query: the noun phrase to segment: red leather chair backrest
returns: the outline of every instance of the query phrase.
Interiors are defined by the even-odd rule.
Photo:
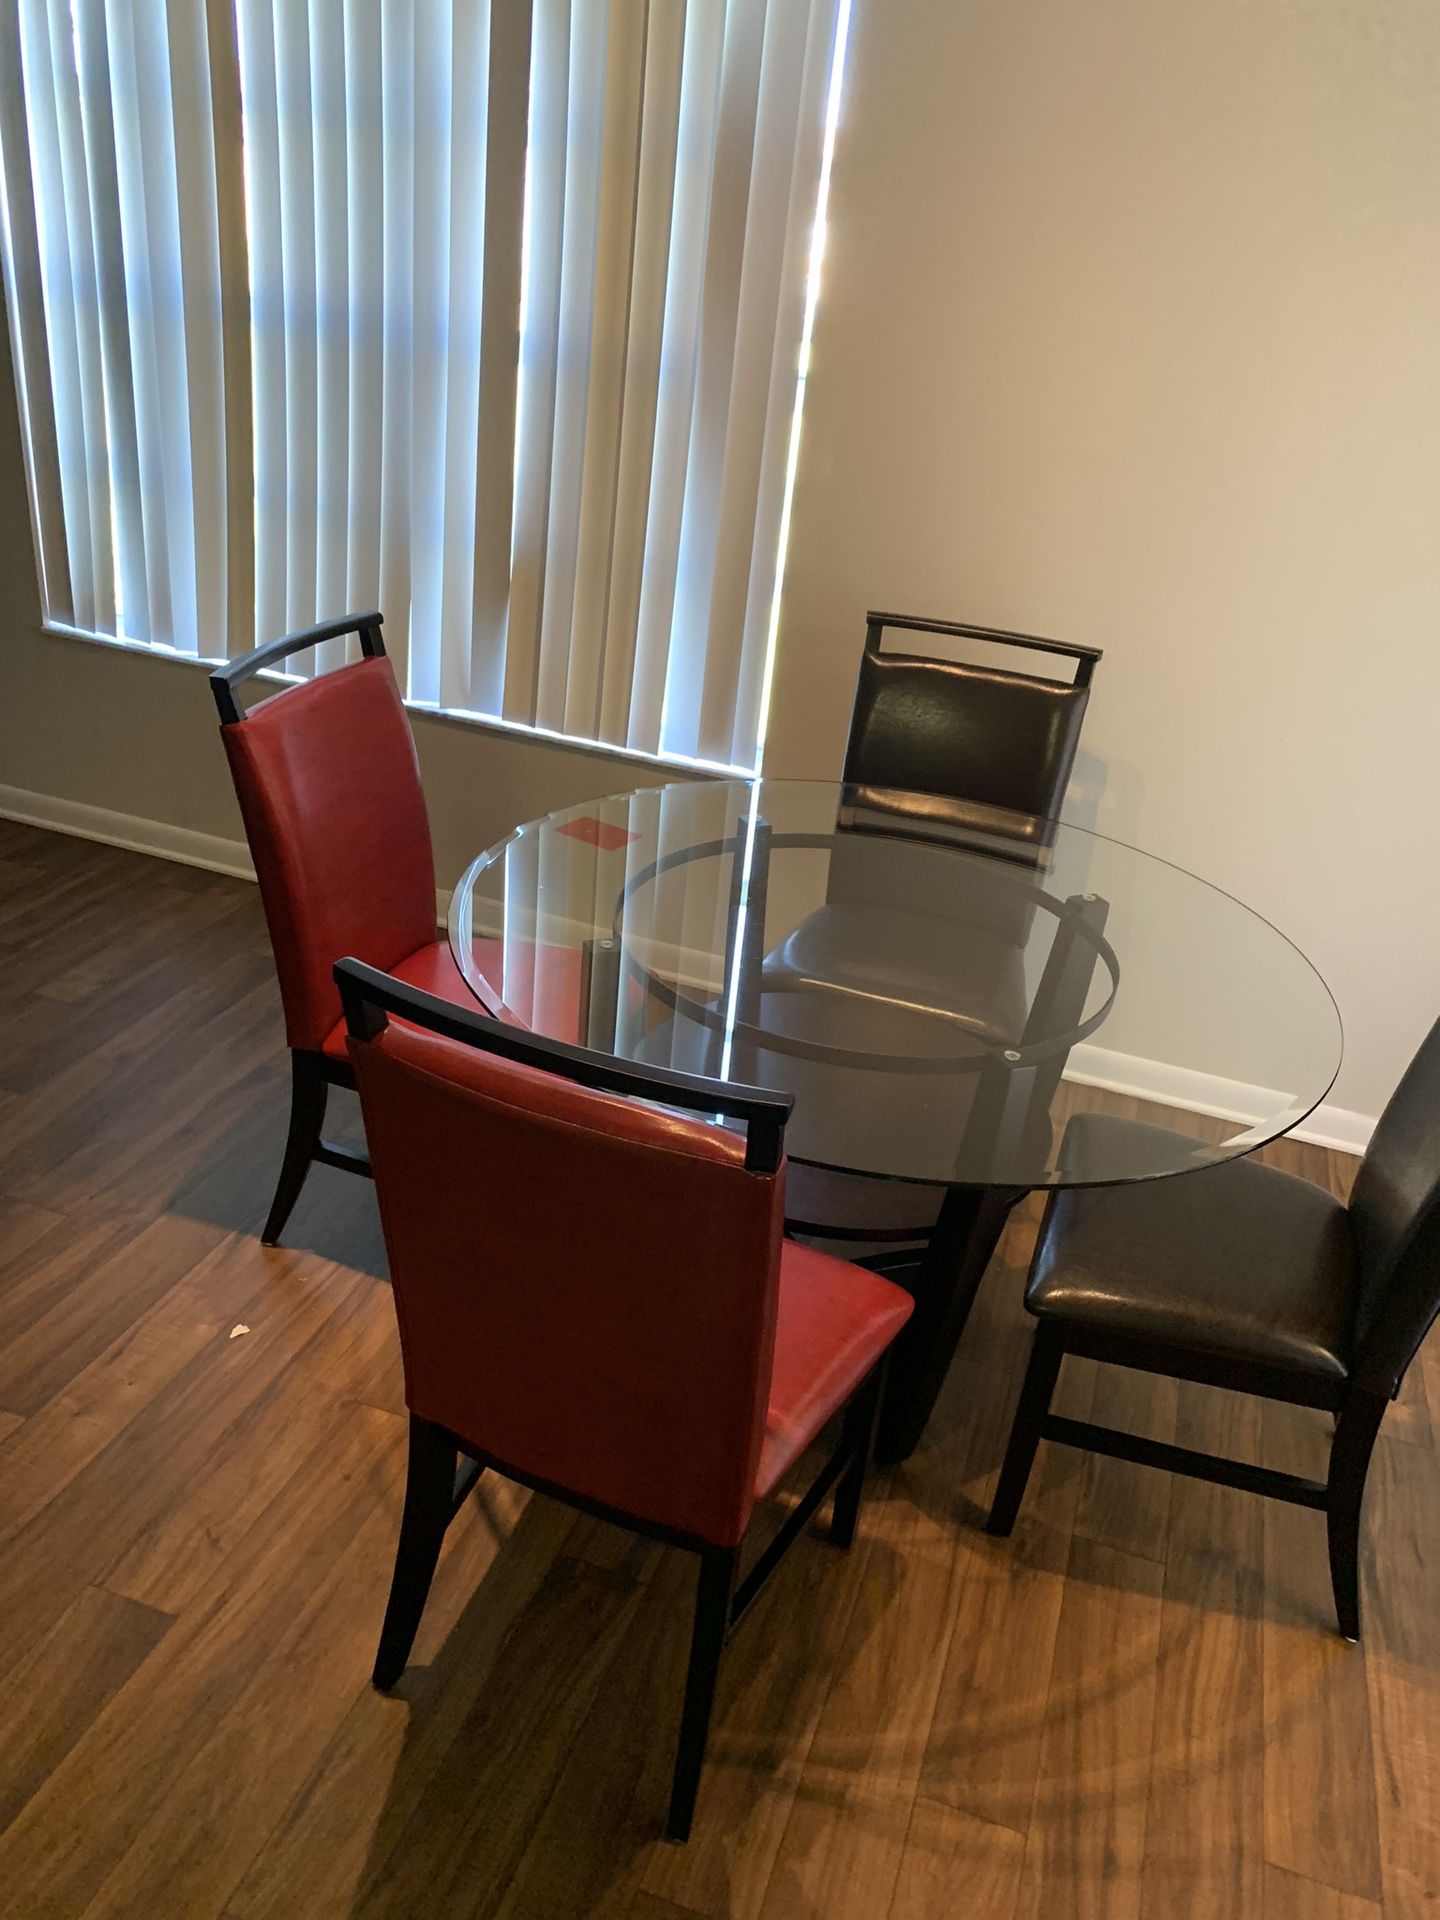
[[[386,970],[435,937],[435,887],[430,835],[413,740],[389,662],[384,656],[361,660],[274,695],[221,729],[262,894],[279,979],[290,1047],[317,1051],[340,1017],[340,1001],[331,970],[348,953]]]
[[[714,1545],[738,1544],[749,1516],[772,1367],[785,1175],[747,1172],[739,1136],[595,1090],[392,1021],[374,1041],[350,1040],[384,1227],[411,1409],[521,1476]]]

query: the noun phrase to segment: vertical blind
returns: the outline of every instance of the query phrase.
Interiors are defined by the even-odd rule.
[[[21,0],[0,12],[0,117],[6,281],[47,618],[54,623],[213,658],[360,606],[378,606],[409,699],[626,748],[747,768],[756,760],[810,255],[845,0],[109,0]],[[328,643],[301,671],[338,664],[344,643]]]

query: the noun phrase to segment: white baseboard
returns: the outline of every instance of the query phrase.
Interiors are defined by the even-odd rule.
[[[246,843],[178,827],[171,824],[0,784],[0,817],[253,881],[254,869]]]
[[[254,881],[254,869],[246,844],[152,820],[0,784],[0,817]],[[1077,1083],[1179,1109],[1237,1121],[1253,1121],[1257,1113],[1273,1114],[1282,1096],[1261,1088],[1087,1044],[1073,1048],[1065,1076]],[[1363,1154],[1375,1126],[1375,1118],[1325,1102],[1289,1131],[1296,1140],[1338,1151]],[[686,979],[701,985],[705,969],[673,950],[667,956]],[[450,892],[441,888],[436,894],[437,926],[446,925]]]
[[[1274,1115],[1285,1096],[1274,1091],[1084,1043],[1073,1049],[1066,1067],[1067,1080],[1185,1111],[1200,1113],[1238,1122],[1254,1122],[1258,1114]],[[1301,1142],[1355,1154],[1363,1154],[1376,1124],[1375,1118],[1325,1102],[1286,1132]]]
[[[1379,1117],[1367,1115],[1326,1102],[1317,1107],[1303,1125],[1294,1130],[1294,1137],[1304,1142],[1358,1156],[1365,1154]]]

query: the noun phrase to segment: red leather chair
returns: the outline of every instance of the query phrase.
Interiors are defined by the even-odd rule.
[[[911,1314],[910,1296],[876,1274],[783,1240],[787,1097],[626,1063],[465,1012],[348,958],[336,968],[374,1169],[400,1334],[410,1419],[409,1471],[395,1570],[373,1676],[382,1691],[397,1682],[409,1656],[447,1526],[474,1480],[486,1467],[641,1533],[695,1551],[701,1566],[667,1834],[688,1838],[723,1642],[767,1576],[833,1486],[832,1539],[848,1547],[856,1525],[886,1350]],[[842,1408],[840,1443],[773,1541],[739,1579],[741,1548],[753,1510]],[[743,1133],[690,1117],[693,1112],[744,1122]],[[457,1478],[457,1455],[474,1464]]]
[[[353,953],[440,997],[475,1004],[445,942],[436,938],[435,882],[430,834],[412,735],[382,640],[380,614],[370,612],[283,637],[221,667],[210,675],[224,742],[261,891],[277,968],[292,1064],[292,1104],[284,1160],[261,1240],[275,1245],[314,1161],[368,1175],[368,1160],[321,1138],[329,1087],[354,1085],[333,969],[338,958]],[[236,700],[237,687],[300,650],[351,634],[360,636],[361,660],[271,695],[245,713]]]

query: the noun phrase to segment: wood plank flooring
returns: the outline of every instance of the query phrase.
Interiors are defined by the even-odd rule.
[[[258,899],[248,885],[0,821],[0,1915],[7,1920],[522,1920],[720,1920],[1086,1920],[1411,1920],[1440,1912],[1440,1351],[1432,1341],[1385,1426],[1371,1479],[1362,1649],[1335,1636],[1320,1518],[1224,1490],[1045,1447],[1013,1540],[980,1532],[1029,1339],[1019,1297],[1039,1204],[1019,1210],[994,1261],[932,1432],[911,1464],[876,1480],[853,1552],[803,1540],[730,1650],[692,1845],[659,1842],[690,1600],[688,1562],[488,1479],[451,1533],[411,1670],[388,1700],[367,1685],[398,1515],[405,1431],[398,1354],[371,1189],[337,1172],[315,1171],[281,1251],[257,1243],[281,1142],[287,1080],[278,1007]],[[1071,1363],[1060,1387],[1065,1408],[1311,1472],[1325,1445],[1319,1416]],[[1353,1163],[1285,1142],[1266,1157],[1344,1192]]]

